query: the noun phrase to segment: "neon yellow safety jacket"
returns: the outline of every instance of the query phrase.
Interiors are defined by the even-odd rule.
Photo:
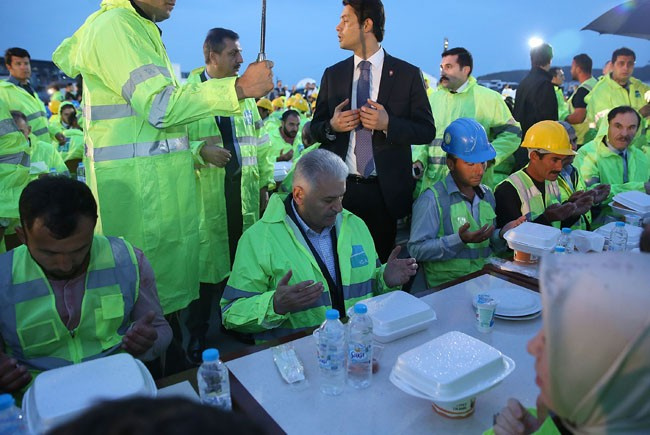
[[[566,175],[563,171],[557,179],[558,186],[560,190],[561,202],[562,203],[566,202],[572,194],[578,191],[586,191],[587,189],[584,180],[580,174],[579,170],[574,165],[574,176],[575,182],[572,180],[568,180],[564,177]],[[588,212],[580,216],[580,219],[570,228],[573,230],[587,230],[591,223],[592,218],[591,211]]]
[[[6,346],[6,352],[30,370],[33,375],[43,371],[102,357],[121,351],[122,338],[131,323],[131,312],[139,293],[139,271],[136,257],[132,246],[121,238],[109,238],[95,235],[91,246],[90,260],[86,274],[85,288],[79,325],[74,331],[69,331],[56,309],[55,296],[49,282],[40,266],[34,261],[25,244],[0,256],[0,334]]]
[[[483,183],[492,188],[511,173],[514,166],[514,159],[512,155],[518,148],[521,142],[521,130],[518,123],[514,119],[501,95],[494,91],[478,84],[475,78],[470,75],[466,86],[462,91],[452,94],[447,88],[441,87],[430,95],[429,100],[436,126],[436,137],[432,143],[427,146],[427,157],[414,155],[414,161],[420,160],[425,165],[425,172],[416,192],[422,192],[436,183],[444,179],[448,172],[446,164],[446,153],[441,149],[444,132],[448,125],[456,119],[463,117],[473,118],[485,128],[488,138],[494,147],[497,153],[494,166],[490,166],[483,177]]]
[[[579,149],[574,164],[579,170],[585,181],[585,185],[589,188],[602,184],[609,184],[611,188],[610,194],[604,204],[609,203],[616,194],[623,192],[635,190],[645,192],[644,183],[650,181],[650,159],[643,151],[631,145],[627,147],[628,177],[628,182],[624,184],[623,175],[623,160],[621,156],[611,151],[603,141],[603,136],[597,136],[596,138]]]
[[[225,169],[204,162],[199,154],[203,143],[223,147],[222,138],[214,116],[188,124],[189,137],[196,159],[202,163],[197,170],[197,193],[199,200],[199,266],[200,282],[219,283],[230,274],[230,258],[226,206],[224,187]],[[263,129],[263,123],[259,115],[255,100],[251,98],[240,102],[242,115],[233,117],[234,128],[241,153],[241,203],[244,231],[259,220],[260,200],[260,189],[264,187],[274,188],[273,173],[273,162],[269,160],[270,143]],[[193,70],[188,79],[188,83],[200,83],[204,67]]]
[[[611,78],[611,74],[608,74],[598,81],[590,93],[586,96],[585,100],[587,103],[587,117],[590,123],[590,128],[596,131],[600,134],[602,126],[607,124],[607,115],[611,109],[620,106],[631,106],[637,111],[642,107],[648,103],[645,100],[645,93],[650,90],[650,86],[633,77],[630,77],[627,89],[623,87]],[[639,127],[639,132],[635,137],[631,145],[644,149],[647,145],[647,139],[646,135],[648,127],[648,119],[642,117],[642,121]],[[597,133],[592,132],[592,136]]]
[[[123,236],[141,249],[150,261],[156,276],[159,297],[164,312],[169,313],[184,308],[198,296],[199,281],[198,266],[198,211],[193,156],[190,150],[186,124],[214,115],[232,116],[240,113],[233,77],[196,84],[181,85],[175,76],[158,28],[153,22],[139,15],[128,0],[103,0],[100,10],[91,15],[79,29],[56,49],[52,59],[70,77],[82,74],[84,81],[84,130],[86,137],[86,179],[98,202],[99,216],[97,231],[102,234]]]
[[[485,195],[479,202],[479,222],[475,220],[467,206],[465,200],[459,195],[450,196],[447,187],[448,176],[445,179],[436,183],[432,189],[436,199],[440,224],[436,238],[458,233],[459,228],[466,223],[470,223],[469,231],[475,231],[485,225],[496,225],[496,214],[494,208],[495,201],[493,193],[485,186],[481,186]],[[473,243],[465,244],[463,249],[457,253],[455,258],[443,261],[429,261],[423,262],[427,285],[433,287],[477,271],[483,268],[486,259],[492,255],[493,251],[490,245],[490,238],[480,243]]]
[[[581,83],[568,100],[567,102],[570,115],[576,110],[573,106],[573,99],[578,89],[583,88],[590,92],[596,84],[599,81],[593,76]],[[586,114],[583,122],[579,124],[572,124],[577,136],[577,144],[580,146],[586,142],[585,137],[589,129],[589,122],[588,117]],[[562,120],[565,118],[560,118],[558,119]]]
[[[287,335],[322,323],[327,309],[332,306],[328,284],[300,230],[286,212],[282,195],[274,194],[271,198],[262,219],[245,232],[240,240],[233,268],[221,302],[223,324],[226,328],[245,333],[252,333],[257,341],[263,341]],[[371,235],[362,220],[344,209],[337,217],[335,225],[337,236],[337,249],[346,310],[358,301],[388,291],[383,278],[384,266],[380,265]],[[274,312],[273,299],[278,282],[291,269],[293,273],[289,285],[308,280],[324,283],[324,291],[321,297],[313,306],[302,311],[280,315]]]
[[[56,170],[57,174],[70,176],[68,169],[60,155],[54,146],[50,142],[40,141],[34,136],[30,135],[31,152],[30,167],[30,171],[31,179],[35,179],[44,174],[48,174],[52,168]]]
[[[557,203],[561,203],[561,195],[559,186],[557,181],[551,181],[545,180],[545,193],[544,198],[528,174],[522,169],[514,173],[502,182],[509,182],[516,190],[521,202],[521,214],[526,217],[527,221],[532,222],[545,212],[546,208]],[[551,225],[557,228],[561,227],[561,221],[554,221]]]
[[[561,87],[555,86],[555,92],[557,100],[558,108],[558,120],[564,120],[569,113],[569,108],[562,89]]]
[[[32,128],[32,133],[40,140],[49,141],[50,139],[46,114],[44,103],[37,96],[33,96],[23,89],[7,81],[0,80],[0,100],[4,100],[10,110],[16,110],[22,112],[27,118],[29,124]]]
[[[30,180],[29,172],[31,151],[28,143],[23,134],[17,127],[9,111],[9,107],[5,101],[0,98],[0,218],[19,219],[18,204],[21,192]]]

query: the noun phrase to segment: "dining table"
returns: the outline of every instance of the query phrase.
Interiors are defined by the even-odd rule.
[[[517,398],[525,407],[534,407],[539,391],[535,381],[534,358],[526,352],[527,343],[542,327],[541,313],[509,319],[497,318],[490,333],[479,332],[476,326],[476,316],[472,301],[477,294],[496,289],[505,289],[539,297],[538,281],[512,273],[505,272],[487,264],[483,269],[441,286],[415,295],[435,310],[436,318],[425,329],[387,343],[379,343],[378,371],[373,374],[370,388],[356,389],[346,385],[341,396],[329,396],[321,393],[317,348],[311,329],[281,339],[250,347],[222,357],[230,371],[230,386],[234,410],[245,415],[269,433],[300,434],[304,433],[327,434],[355,433],[364,434],[479,434],[492,426],[494,415],[502,409],[509,398]],[[474,412],[461,420],[446,417],[435,412],[431,401],[409,395],[392,384],[388,377],[399,356],[450,331],[459,331],[492,346],[515,362],[515,368],[507,377],[489,390],[478,395]],[[283,344],[292,348],[303,365],[305,380],[296,384],[287,384],[274,364],[273,347]],[[158,387],[169,389],[187,380],[196,391],[196,368],[158,380]]]

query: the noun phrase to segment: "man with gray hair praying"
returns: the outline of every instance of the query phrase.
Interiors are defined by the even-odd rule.
[[[347,166],[339,156],[327,150],[318,149],[304,155],[296,164],[291,194],[284,196],[277,194],[273,195],[262,218],[245,232],[239,242],[232,271],[221,302],[223,325],[228,329],[251,334],[259,342],[281,337],[319,324],[324,320],[326,309],[336,308],[343,318],[348,308],[361,300],[395,289],[405,283],[417,272],[416,259],[398,259],[399,247],[394,249],[385,265],[380,264],[370,232],[362,220],[342,207],[342,200],[346,190]]]

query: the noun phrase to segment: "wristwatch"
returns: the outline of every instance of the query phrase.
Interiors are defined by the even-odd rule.
[[[0,218],[0,228],[8,228],[11,222],[11,219],[7,218]]]

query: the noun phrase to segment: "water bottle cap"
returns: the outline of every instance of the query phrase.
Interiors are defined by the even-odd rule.
[[[615,224],[616,227],[624,227],[625,225],[625,223],[621,221],[617,221]]]
[[[326,311],[326,319],[330,320],[339,319],[339,314],[338,310],[334,309],[330,309]]]
[[[565,247],[561,246],[556,246],[555,248],[555,252],[558,253],[564,253],[566,251]]]
[[[357,303],[354,307],[354,312],[357,314],[363,314],[367,313],[367,307],[366,305],[361,303]]]
[[[10,394],[4,393],[6,394],[0,394],[0,410],[4,410],[10,408],[10,407],[15,405],[15,401],[12,395]]]
[[[83,162],[80,162],[78,165],[79,168],[83,168],[84,166]]]
[[[570,234],[571,232],[571,228],[568,228],[564,227],[566,228],[562,228],[562,233],[566,234]]]
[[[202,358],[203,362],[211,362],[216,361],[219,359],[219,355],[220,355],[218,350],[214,348],[211,348],[204,350],[202,354]]]

